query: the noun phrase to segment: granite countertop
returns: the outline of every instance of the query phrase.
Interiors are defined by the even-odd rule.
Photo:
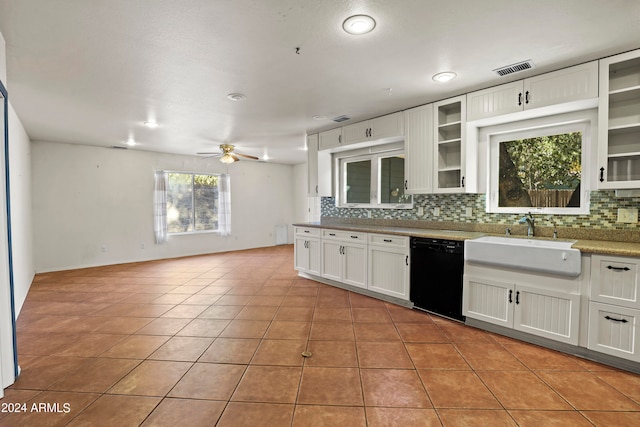
[[[292,225],[296,226],[318,228],[329,228],[339,230],[396,235],[415,237],[432,238],[462,241],[489,235],[505,235],[501,233],[497,233],[492,230],[482,231],[447,229],[398,226],[391,224],[342,223],[317,223],[297,223]],[[586,253],[623,256],[640,257],[640,243],[636,242],[601,240],[593,240],[576,238],[572,247]],[[449,229],[451,224],[445,224]],[[515,238],[524,236],[512,236]],[[539,238],[549,238],[543,236]]]

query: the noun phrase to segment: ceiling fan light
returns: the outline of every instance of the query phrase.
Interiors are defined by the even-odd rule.
[[[232,155],[228,154],[230,153],[225,153],[220,157],[220,161],[225,164],[230,164],[235,162],[235,160]]]

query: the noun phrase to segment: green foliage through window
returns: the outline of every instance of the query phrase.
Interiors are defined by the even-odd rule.
[[[198,231],[214,231],[218,229],[218,220],[219,194],[218,189],[219,175],[181,173],[170,172],[168,176],[167,197],[167,224],[169,233],[180,233]]]

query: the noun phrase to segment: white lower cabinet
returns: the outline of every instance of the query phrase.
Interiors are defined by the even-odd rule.
[[[640,315],[640,310],[633,309],[595,302],[590,302],[588,345],[589,349],[607,354],[634,361],[640,361],[640,352],[637,347],[640,333],[638,327],[637,322]]]
[[[580,296],[575,294],[531,287],[465,275],[464,279],[463,306],[463,315],[472,318],[567,343],[577,345],[578,341]]]
[[[312,274],[320,274],[321,258],[320,229],[296,227],[295,232],[294,247],[295,261],[294,268],[297,270]]]
[[[366,234],[360,233],[352,233],[330,230],[322,230],[322,259],[320,275],[325,278],[341,282],[350,285],[362,288],[367,288],[367,253]]]
[[[409,237],[374,234],[369,234],[368,239],[369,244],[368,249],[368,256],[369,274],[368,289],[382,294],[409,301]]]
[[[640,317],[640,259],[636,258],[606,255],[591,255],[591,278],[588,335],[588,349],[635,361],[640,361],[640,351],[637,347],[639,334],[637,323]]]

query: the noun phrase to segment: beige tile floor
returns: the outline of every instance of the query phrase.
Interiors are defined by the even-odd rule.
[[[18,344],[22,375],[1,400],[2,408],[27,408],[23,413],[0,412],[0,426],[333,426],[640,426],[640,376],[474,329],[451,321],[297,277],[292,265],[293,248],[279,247],[78,270],[37,275],[18,321]],[[50,403],[49,411],[32,411],[33,404]],[[302,351],[311,351],[313,357],[303,358]],[[51,412],[57,402],[61,412]]]

